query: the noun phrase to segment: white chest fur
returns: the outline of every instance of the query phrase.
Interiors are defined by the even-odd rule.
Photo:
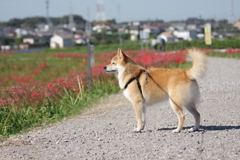
[[[130,101],[130,97],[129,93],[126,89],[123,91],[123,95]]]
[[[123,67],[119,67],[118,72],[117,78],[119,82],[119,85],[121,89],[124,89],[125,85],[124,81],[123,80],[124,76],[123,78],[124,68]]]

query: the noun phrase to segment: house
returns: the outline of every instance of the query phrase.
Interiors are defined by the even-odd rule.
[[[23,43],[20,45],[24,46],[28,45],[28,48],[47,47],[49,46],[49,38],[51,37],[47,36],[37,36],[29,35],[24,38],[23,39]]]
[[[93,25],[92,30],[98,33],[100,33],[106,30],[110,30],[111,29],[110,26],[103,24],[99,24],[94,26]]]
[[[69,47],[73,47],[74,43],[73,42],[73,36],[71,35],[62,35],[54,34],[50,39],[50,48],[54,49],[55,48],[62,48]]]
[[[20,43],[18,47],[19,47],[19,49],[25,50],[29,49],[31,44],[27,42],[25,43]]]
[[[0,30],[0,37],[6,37],[6,36],[3,30],[2,29],[1,27]]]
[[[191,40],[190,33],[191,32],[186,30],[182,31],[177,30],[173,31],[173,35],[176,37],[181,40]]]
[[[130,39],[132,41],[134,41],[138,39],[138,37],[140,30],[139,26],[131,26],[129,27]]]
[[[83,34],[77,33],[74,35],[74,41],[77,45],[86,44],[87,42],[86,38]]]
[[[145,24],[141,26],[141,29],[145,32],[147,32],[151,35],[155,35],[156,36],[160,34],[160,33],[164,31],[163,26],[162,24],[158,23],[159,24],[149,25]]]
[[[240,30],[240,19],[234,23],[233,26],[234,27],[235,27]]]
[[[28,35],[28,31],[26,29],[16,28],[18,29],[14,29],[16,30],[14,31],[17,37],[27,36]]]
[[[45,44],[47,41],[47,37],[43,37],[42,35],[42,37],[34,36],[28,36],[24,38],[23,39],[23,43],[28,43],[33,45],[34,44]]]

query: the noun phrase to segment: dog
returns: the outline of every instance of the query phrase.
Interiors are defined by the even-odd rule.
[[[124,89],[123,93],[126,98],[130,101],[133,106],[136,115],[137,123],[137,128],[134,129],[134,132],[139,132],[144,129],[146,118],[146,106],[152,105],[157,103],[166,98],[168,98],[171,106],[177,115],[178,117],[178,124],[177,128],[172,131],[175,132],[179,132],[182,130],[185,117],[183,113],[183,106],[192,114],[195,120],[195,124],[193,128],[189,129],[191,131],[197,131],[200,126],[200,114],[196,108],[196,104],[199,100],[200,94],[198,86],[196,79],[203,75],[206,69],[206,57],[205,53],[200,50],[195,48],[187,49],[187,54],[192,60],[192,67],[186,70],[180,69],[175,69],[157,68],[151,67],[147,69],[135,63],[128,55],[124,54],[122,50],[118,49],[116,56],[113,57],[109,65],[104,66],[105,71],[108,73],[113,73],[116,77],[118,81],[120,88]]]

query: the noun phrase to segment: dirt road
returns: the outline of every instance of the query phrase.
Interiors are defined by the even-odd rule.
[[[203,78],[198,80],[202,97],[198,108],[201,115],[201,131],[190,133],[187,129],[193,126],[194,122],[192,115],[185,111],[186,118],[184,126],[184,130],[180,133],[172,133],[172,131],[177,125],[177,118],[167,101],[158,105],[147,108],[147,123],[148,133],[146,129],[141,133],[134,133],[133,130],[136,124],[134,112],[130,103],[124,98],[122,94],[112,95],[106,99],[102,100],[92,108],[81,115],[72,119],[67,120],[42,128],[36,130],[26,134],[13,137],[4,142],[0,150],[0,160],[5,159],[9,160],[16,159],[62,160],[66,159],[70,160],[87,159],[178,159],[182,159],[186,160],[191,159],[223,159],[240,160],[240,60],[217,58],[208,58],[208,70]]]

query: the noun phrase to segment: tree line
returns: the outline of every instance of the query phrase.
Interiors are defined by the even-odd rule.
[[[37,26],[37,24],[46,24],[47,22],[46,17],[42,16],[35,16],[35,17],[19,18],[15,18],[8,20],[10,21],[4,22],[0,22],[0,27],[12,26],[13,27],[23,27],[36,28]],[[55,25],[64,24],[68,23],[69,16],[67,15],[60,17],[50,17],[50,19],[54,26]],[[86,22],[86,21],[82,16],[78,15],[73,15],[74,21],[77,24],[85,24]]]

